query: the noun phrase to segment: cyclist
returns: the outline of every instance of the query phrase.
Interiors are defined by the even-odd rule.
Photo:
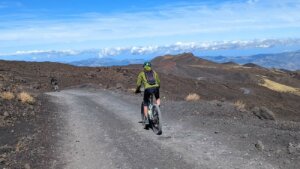
[[[58,91],[58,80],[56,78],[52,77],[51,78],[50,82],[52,86],[52,88],[56,91]]]
[[[160,80],[157,73],[153,70],[150,62],[145,62],[143,65],[144,70],[139,73],[137,80],[137,87],[135,93],[139,93],[141,92],[140,90],[141,86],[143,86],[145,90],[144,91],[144,96],[143,100],[144,106],[145,126],[149,124],[149,121],[147,116],[149,100],[151,94],[155,94],[154,95],[156,99],[156,103],[159,107],[160,105],[159,89],[160,87]]]

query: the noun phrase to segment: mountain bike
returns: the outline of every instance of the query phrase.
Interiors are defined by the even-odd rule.
[[[53,78],[51,78],[50,85],[51,83],[52,90],[53,90],[57,92],[59,91],[58,83],[57,79]]]
[[[159,106],[155,104],[153,104],[153,94],[151,94],[149,100],[148,109],[148,113],[147,113],[149,121],[149,125],[147,125],[145,124],[144,107],[144,102],[142,102],[141,107],[141,114],[142,122],[145,128],[151,128],[155,134],[160,135],[162,134],[162,121],[161,112]]]
[[[51,83],[52,89],[57,92],[59,92],[59,87],[57,83]]]

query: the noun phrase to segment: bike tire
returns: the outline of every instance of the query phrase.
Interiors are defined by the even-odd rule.
[[[141,108],[141,117],[142,123],[144,126],[144,105],[142,101]]]
[[[158,135],[161,135],[162,133],[162,119],[161,112],[159,106],[155,105],[153,105],[152,112],[156,121],[155,122],[153,121],[151,122],[151,126],[154,133]]]
[[[57,85],[55,85],[54,88],[55,91],[58,92],[59,92],[59,86]]]

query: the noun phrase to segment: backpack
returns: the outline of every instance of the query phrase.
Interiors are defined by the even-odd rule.
[[[144,72],[145,74],[146,79],[148,84],[153,85],[157,84],[156,83],[156,80],[154,76],[154,71],[150,70],[152,71],[146,71]]]

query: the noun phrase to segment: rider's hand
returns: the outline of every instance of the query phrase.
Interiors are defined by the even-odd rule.
[[[140,87],[137,87],[135,91],[135,94],[141,93]]]

